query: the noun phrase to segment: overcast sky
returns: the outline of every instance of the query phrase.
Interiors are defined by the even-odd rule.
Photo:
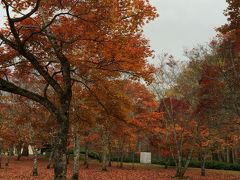
[[[223,14],[224,9],[227,7],[226,0],[150,0],[151,3],[156,6],[160,17],[146,26],[145,31],[146,36],[150,39],[150,43],[156,54],[160,54],[162,52],[167,52],[174,55],[177,58],[183,58],[183,48],[191,49],[198,44],[203,44],[207,42],[217,34],[214,29],[226,23],[226,18]]]
[[[156,54],[160,54],[162,52],[167,52],[172,54],[178,58],[183,58],[183,49],[186,48],[190,49],[198,44],[202,44],[207,42],[216,35],[214,28],[218,27],[222,25],[227,21],[223,14],[223,10],[226,9],[226,0],[149,0],[155,7],[156,5],[160,17],[146,26],[145,29],[146,38],[150,39],[150,44],[153,50],[155,50]],[[0,27],[3,22],[3,15],[1,7],[0,9]]]

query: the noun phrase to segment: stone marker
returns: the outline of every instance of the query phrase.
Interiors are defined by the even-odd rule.
[[[151,164],[151,152],[141,152],[140,155],[140,163],[149,164]]]

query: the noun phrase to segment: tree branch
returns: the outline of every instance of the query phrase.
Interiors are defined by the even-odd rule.
[[[11,18],[11,21],[14,23],[22,21],[26,19],[35,13],[38,9],[40,5],[41,0],[37,0],[37,1],[34,8],[28,13],[22,16],[23,17],[15,18]],[[2,1],[5,2],[5,6],[6,5],[6,1],[4,0]]]
[[[8,92],[15,94],[20,95],[24,97],[28,98],[39,103],[45,107],[51,112],[55,114],[57,113],[57,109],[55,107],[48,99],[41,96],[28,90],[22,88],[17,86],[16,85],[1,78],[0,79],[0,90]]]

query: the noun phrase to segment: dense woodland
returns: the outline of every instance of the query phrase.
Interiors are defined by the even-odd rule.
[[[196,47],[185,52],[188,61],[181,61],[166,52],[156,57],[143,33],[143,26],[157,17],[156,9],[148,1],[142,0],[38,0],[0,0],[6,15],[6,22],[0,31],[0,166],[12,166],[8,162],[13,154],[13,148],[19,153],[16,159],[20,160],[26,148],[31,145],[33,152],[33,176],[38,176],[38,151],[43,148],[47,149],[45,155],[49,160],[47,168],[54,168],[54,180],[66,179],[67,161],[74,161],[72,179],[79,179],[80,152],[84,154],[84,163],[87,169],[91,165],[88,160],[93,157],[100,160],[102,170],[106,171],[113,161],[117,161],[119,168],[123,167],[123,161],[130,161],[134,169],[134,163],[139,161],[139,154],[142,150],[152,152],[152,160],[164,163],[166,167],[172,163],[176,168],[176,177],[183,177],[191,162],[197,160],[201,167],[201,175],[205,176],[205,165],[207,161],[225,162],[235,164],[240,163],[240,14],[240,0],[227,0],[228,7],[224,13],[228,18],[228,23],[217,29],[218,34],[209,44]],[[152,65],[147,62],[151,58],[158,58],[157,64]]]

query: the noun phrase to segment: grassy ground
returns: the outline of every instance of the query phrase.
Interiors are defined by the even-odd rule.
[[[175,168],[165,169],[161,166],[155,165],[146,165],[136,164],[133,170],[131,164],[124,164],[124,168],[120,169],[116,167],[116,163],[113,163],[113,167],[110,167],[107,172],[102,172],[100,169],[100,164],[95,161],[91,161],[90,164],[89,169],[85,169],[83,165],[81,165],[80,170],[80,180],[171,180],[175,173]],[[32,162],[30,158],[22,158],[19,162],[14,159],[10,161],[9,167],[3,167],[3,169],[0,169],[0,179],[3,180],[49,180],[53,179],[53,169],[46,169],[47,161],[43,159],[39,160],[39,177],[31,177],[32,166]],[[197,180],[240,180],[240,172],[236,171],[210,170],[206,170],[206,177],[202,177],[198,174],[200,174],[200,170],[196,168],[192,168],[187,171],[186,176],[190,177],[190,179]],[[72,163],[68,164],[68,180],[71,176]]]

